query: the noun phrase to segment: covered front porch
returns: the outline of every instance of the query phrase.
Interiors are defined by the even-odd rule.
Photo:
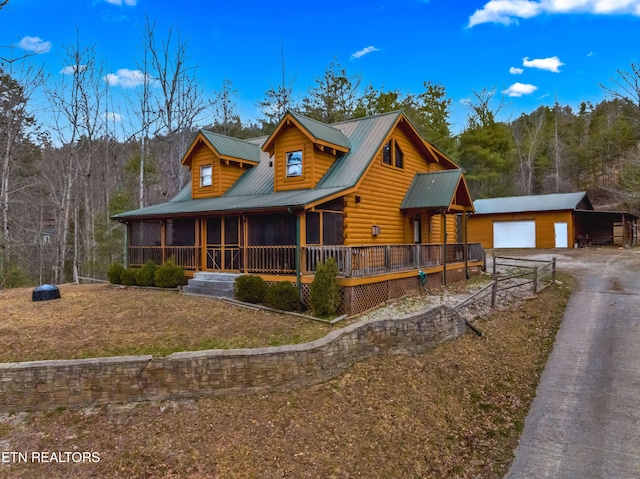
[[[342,216],[331,214],[325,218],[320,217],[316,227],[306,215],[265,215],[170,219],[132,222],[128,224],[127,263],[128,267],[140,267],[150,260],[161,265],[170,258],[190,275],[199,271],[214,271],[252,274],[289,276],[294,275],[306,276],[315,274],[317,266],[334,257],[339,267],[339,276],[346,278],[359,278],[420,269],[441,268],[445,271],[446,265],[484,261],[484,251],[480,243],[434,243],[351,245],[330,244],[341,237],[341,225],[330,224]],[[320,237],[325,244],[300,244],[300,223],[304,224],[306,243]]]

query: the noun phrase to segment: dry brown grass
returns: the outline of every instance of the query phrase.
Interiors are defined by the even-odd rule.
[[[148,354],[164,356],[177,351],[224,348],[251,348],[311,341],[327,334],[331,329],[326,325],[281,314],[245,309],[214,299],[184,296],[174,292],[139,289],[119,289],[104,285],[62,285],[60,289],[62,298],[58,300],[32,302],[30,289],[0,290],[0,362],[52,359],[66,359],[123,355]]]
[[[247,397],[223,397],[193,401],[150,403],[134,406],[104,407],[82,411],[60,411],[13,416],[0,423],[0,449],[7,451],[99,451],[99,464],[36,464],[0,465],[0,478],[56,479],[66,477],[165,478],[501,478],[508,468],[542,369],[548,355],[569,294],[568,278],[562,278],[564,286],[546,289],[537,300],[530,300],[510,311],[497,312],[477,324],[485,333],[481,339],[470,333],[421,355],[382,357],[359,363],[339,378],[319,386],[291,392]]]

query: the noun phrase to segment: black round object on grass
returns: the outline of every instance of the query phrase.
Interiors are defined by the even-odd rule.
[[[32,293],[32,301],[43,301],[56,299],[60,299],[61,297],[59,289],[54,285],[48,284],[44,284],[34,289]]]

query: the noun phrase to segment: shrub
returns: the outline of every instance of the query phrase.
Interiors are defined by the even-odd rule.
[[[138,284],[136,282],[136,275],[137,269],[123,269],[120,276],[121,280],[121,284],[129,286]]]
[[[0,289],[5,288],[18,288],[20,287],[29,286],[31,283],[27,275],[16,265],[12,264],[9,268],[5,276],[3,278],[0,274]]]
[[[136,275],[136,284],[140,286],[152,286],[154,283],[157,266],[153,261],[148,261],[144,266],[137,270]]]
[[[184,272],[184,268],[177,266],[172,259],[168,259],[164,264],[156,268],[154,279],[155,285],[162,288],[174,288],[185,283],[185,279]]]
[[[240,301],[256,304],[263,301],[268,288],[268,285],[261,277],[252,275],[243,275],[236,278],[234,285],[234,296]]]
[[[340,303],[340,289],[337,282],[338,266],[335,258],[329,258],[325,264],[318,264],[314,280],[310,286],[310,306],[315,316],[324,317],[335,314]]]
[[[266,304],[273,308],[285,311],[293,311],[298,309],[299,305],[299,293],[297,288],[291,283],[286,281],[272,284],[268,289],[265,296],[265,300]]]
[[[109,280],[111,284],[121,284],[122,282],[121,277],[122,273],[125,269],[122,264],[118,263],[113,263],[109,268],[107,274]]]

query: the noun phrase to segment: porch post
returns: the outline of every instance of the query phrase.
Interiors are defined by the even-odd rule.
[[[467,211],[463,210],[462,215],[462,226],[463,232],[462,230],[464,248],[463,250],[463,254],[465,266],[465,278],[469,280],[468,263],[468,240],[467,217]]]
[[[296,279],[298,292],[301,298],[302,291],[301,276],[301,215],[299,212],[296,216],[296,250],[295,254],[296,270]]]
[[[161,222],[161,258],[162,264],[164,264],[166,260],[166,256],[165,258],[166,253],[165,249],[166,241],[166,219],[162,219]]]
[[[125,234],[124,255],[124,262],[125,268],[129,268],[129,233],[130,223],[125,223]]]
[[[447,268],[447,227],[446,214],[444,208],[441,211],[441,236],[443,244],[443,286],[447,287],[446,286]]]

